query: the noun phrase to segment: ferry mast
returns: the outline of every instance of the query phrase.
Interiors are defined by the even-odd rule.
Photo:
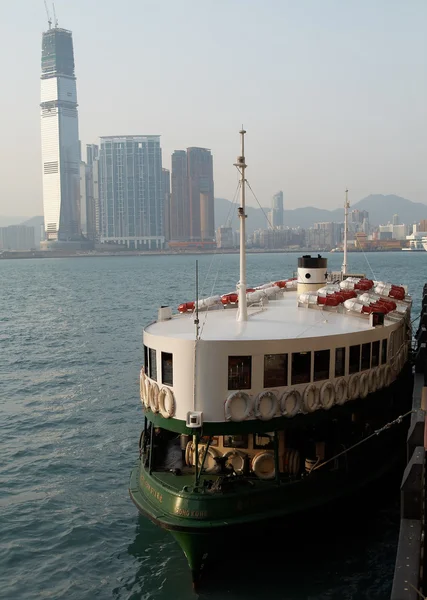
[[[247,166],[245,162],[244,147],[244,136],[246,132],[242,127],[240,132],[241,138],[241,154],[237,158],[237,162],[234,164],[240,172],[240,206],[238,209],[238,213],[240,220],[240,279],[237,286],[238,290],[238,303],[237,320],[241,322],[247,321],[246,276],[246,244],[245,221],[247,216],[245,213],[245,186],[246,182],[245,175],[245,170]]]
[[[348,199],[348,188],[345,192],[346,196],[345,203],[344,210],[345,208],[344,215],[344,235],[343,250],[344,254],[343,257],[342,270],[341,268],[342,275],[347,275],[347,245],[348,223],[348,210],[350,205]]]

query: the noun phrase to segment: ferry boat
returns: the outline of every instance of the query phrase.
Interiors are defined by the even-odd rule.
[[[146,326],[143,333],[144,363],[140,373],[140,391],[144,420],[139,446],[141,453],[131,473],[129,493],[138,510],[159,526],[171,532],[186,555],[195,586],[211,557],[225,553],[226,540],[235,539],[236,532],[282,520],[295,520],[365,489],[392,468],[404,445],[411,405],[412,371],[409,352],[411,341],[410,311],[412,301],[405,286],[367,279],[363,274],[350,274],[347,268],[348,197],[346,190],[343,269],[339,272],[328,272],[326,257],[306,255],[298,258],[297,278],[279,273],[276,281],[248,287],[246,277],[245,228],[245,173],[244,134],[241,130],[241,153],[235,164],[240,173],[240,278],[237,289],[207,298],[182,298],[175,314],[171,307],[160,306],[157,321]]]

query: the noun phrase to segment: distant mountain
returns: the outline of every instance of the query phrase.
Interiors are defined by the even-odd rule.
[[[1,216],[0,214],[0,227],[6,227],[12,225],[16,225],[20,224],[27,219],[28,219],[28,217],[22,216]]]
[[[374,225],[385,224],[392,221],[393,214],[398,214],[402,223],[410,224],[418,222],[422,219],[427,219],[427,205],[422,203],[416,203],[398,196],[375,194],[362,199],[351,206],[351,210],[368,210],[370,217],[370,223]],[[321,209],[314,207],[305,207],[292,210],[284,210],[284,226],[305,228],[312,227],[315,222],[329,221],[344,222],[344,212],[342,208],[331,210]],[[238,229],[238,219],[236,215],[237,203],[232,207],[232,202],[222,198],[215,198],[215,217],[216,227],[225,225],[228,219],[234,229]],[[248,235],[257,229],[264,229],[268,227],[267,217],[270,208],[264,208],[264,212],[259,208],[247,207],[246,211],[248,216],[247,223]]]
[[[394,195],[388,195],[377,194],[370,195],[356,203],[352,208],[362,210],[368,210],[370,217],[370,222],[377,225],[391,222],[394,214],[398,214],[401,223],[410,224],[417,223],[421,220],[427,218],[427,205],[419,202],[413,202],[405,198]]]
[[[30,227],[34,227],[35,245],[38,249],[42,236],[42,227],[44,224],[44,216],[35,216],[21,223],[23,225]]]
[[[44,222],[44,217],[42,216],[35,216],[20,223],[21,225],[30,226],[37,228],[41,228],[43,226]]]

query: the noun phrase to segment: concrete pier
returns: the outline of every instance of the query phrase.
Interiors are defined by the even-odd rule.
[[[424,286],[420,322],[415,337],[415,350],[413,356],[415,373],[413,399],[413,412],[407,438],[408,463],[404,473],[401,486],[401,514],[400,529],[394,577],[391,596],[391,600],[419,600],[426,597],[427,591],[427,553],[425,549],[425,539],[427,531],[426,508],[426,471],[427,425],[426,415],[427,405],[427,356],[426,352],[427,338],[427,284]]]

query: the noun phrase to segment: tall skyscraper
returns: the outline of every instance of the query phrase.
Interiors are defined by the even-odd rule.
[[[89,143],[86,147],[86,163],[81,160],[80,167],[80,225],[82,235],[88,240],[93,242],[99,238],[99,206],[97,189],[98,157],[99,149],[97,145]]]
[[[89,179],[88,184],[93,201],[94,225],[94,229],[95,233],[94,240],[99,241],[101,234],[101,209],[99,197],[99,146],[95,144],[86,144],[87,165],[89,168]]]
[[[165,240],[168,241],[171,239],[170,228],[171,194],[170,171],[164,168],[162,170],[162,190],[164,206],[164,214],[163,219]]]
[[[79,197],[80,193],[80,150],[78,124],[77,99],[72,35],[70,31],[55,26],[44,33],[42,38],[41,83],[41,129],[44,218],[46,239],[50,241],[73,241],[80,239]]]
[[[152,135],[148,136],[120,136],[102,137],[99,158],[99,194],[101,210],[101,242],[125,244],[129,249],[144,249],[161,248],[164,243],[162,182],[162,158],[160,144],[160,136]]]
[[[190,219],[190,240],[211,240],[215,238],[214,219],[214,193],[213,170],[213,159],[210,150],[203,148],[191,147],[187,149],[187,167]]]
[[[279,191],[274,195],[272,199],[271,222],[271,226],[274,228],[279,228],[283,227],[283,192]]]
[[[171,199],[170,222],[170,239],[180,241],[190,239],[190,218],[188,189],[187,166],[187,153],[183,150],[177,150],[172,154],[171,165]]]

